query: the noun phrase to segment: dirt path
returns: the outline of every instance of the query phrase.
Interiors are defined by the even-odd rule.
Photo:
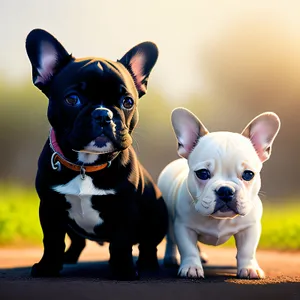
[[[45,300],[52,299],[120,299],[186,299],[190,298],[201,299],[208,296],[211,300],[219,298],[226,299],[286,299],[300,300],[300,253],[267,251],[258,251],[257,258],[269,278],[263,280],[238,280],[234,277],[236,273],[235,262],[235,249],[215,247],[203,247],[209,256],[209,262],[205,268],[206,279],[200,281],[194,280],[185,280],[176,278],[176,271],[162,268],[159,274],[141,274],[141,280],[137,282],[116,282],[108,279],[109,270],[107,262],[108,256],[107,246],[99,246],[93,242],[89,242],[82,255],[79,264],[65,266],[61,278],[47,279],[34,279],[29,277],[30,266],[40,259],[42,252],[41,248],[23,249],[0,249],[0,299],[41,299]],[[164,251],[164,243],[159,248],[158,254],[161,259]],[[133,253],[137,256],[137,251],[135,247]]]

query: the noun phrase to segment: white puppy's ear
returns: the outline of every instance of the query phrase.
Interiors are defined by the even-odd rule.
[[[194,114],[188,110],[184,108],[177,108],[172,111],[171,119],[174,131],[178,141],[178,154],[184,158],[188,158],[189,154],[190,154],[200,138],[208,133],[208,131],[198,118]]]
[[[271,154],[272,143],[277,135],[280,128],[281,123],[279,117],[274,113],[270,112],[266,112],[259,115],[250,122],[242,132],[242,135],[250,139],[262,163],[267,160],[268,160]]]

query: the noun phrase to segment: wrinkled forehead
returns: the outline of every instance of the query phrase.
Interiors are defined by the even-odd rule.
[[[197,145],[190,155],[189,160],[189,165],[195,165],[201,162],[205,162],[211,160],[219,161],[223,164],[243,164],[250,165],[255,168],[261,168],[261,163],[257,154],[250,140],[240,134],[236,133],[226,132],[213,132],[215,133],[210,133],[200,138]]]
[[[70,85],[78,83],[85,83],[88,88],[100,88],[100,86],[102,90],[108,89],[108,90],[112,89],[118,92],[120,88],[125,88],[127,92],[133,94],[133,97],[137,93],[135,87],[133,79],[128,71],[121,63],[108,60],[100,58],[84,58],[82,59],[76,59],[68,65],[56,76],[55,81],[55,85]]]
[[[81,77],[83,76],[87,79],[100,78],[107,77],[118,82],[124,82],[126,77],[126,69],[121,67],[123,66],[119,63],[116,63],[111,61],[99,58],[90,58],[86,59],[76,59],[74,63],[77,69],[77,75]]]

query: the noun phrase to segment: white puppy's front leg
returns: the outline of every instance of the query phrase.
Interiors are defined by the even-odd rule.
[[[196,232],[190,229],[179,223],[174,223],[174,232],[176,241],[180,255],[181,261],[178,273],[179,277],[198,278],[204,278],[204,274],[197,246],[197,242],[198,236]]]
[[[237,277],[245,279],[258,279],[265,278],[264,272],[259,266],[256,259],[256,251],[260,236],[261,232],[261,225],[262,224],[258,223],[234,235],[235,239],[237,248],[237,270],[238,268]]]

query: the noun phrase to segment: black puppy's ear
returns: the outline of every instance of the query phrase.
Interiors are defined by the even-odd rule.
[[[30,61],[32,66],[32,75],[33,83],[40,89],[45,93],[47,89],[47,86],[50,82],[53,76],[62,68],[73,59],[64,48],[57,39],[47,32],[41,29],[33,29],[28,35],[26,39],[26,50]]]
[[[148,78],[152,69],[156,62],[158,57],[158,48],[154,43],[150,42],[146,42],[139,44],[134,47],[130,50],[119,60],[128,70],[131,74],[133,78],[140,97],[141,97],[145,94],[147,90],[147,86]]]

